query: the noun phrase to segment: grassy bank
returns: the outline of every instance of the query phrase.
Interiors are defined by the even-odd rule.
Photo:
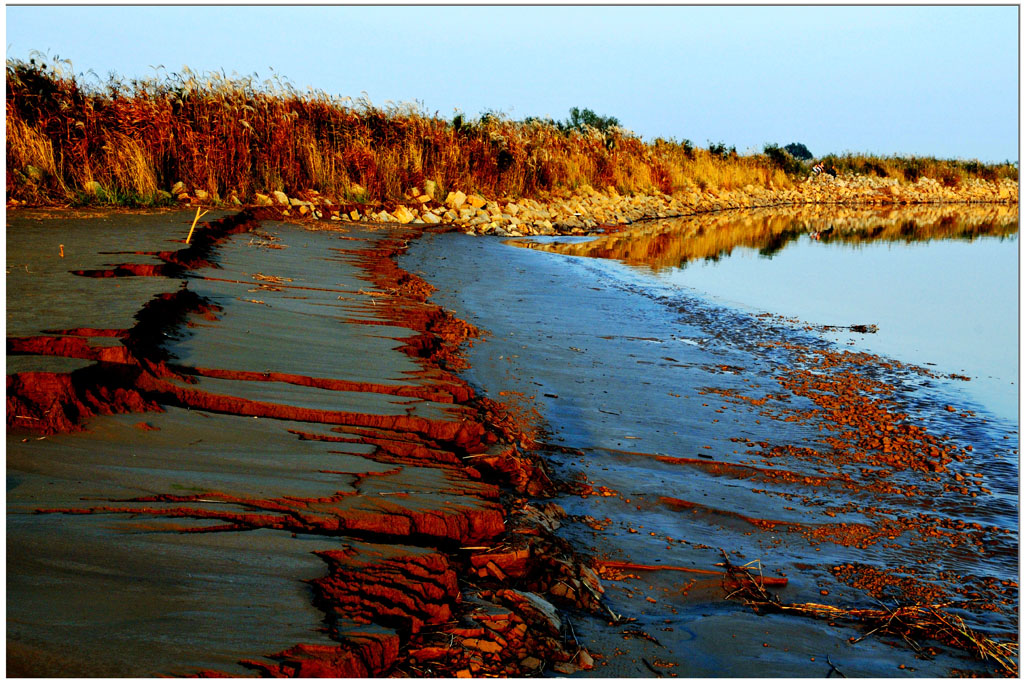
[[[673,140],[648,143],[619,127],[594,127],[582,122],[512,121],[500,115],[445,119],[411,106],[377,107],[367,101],[335,97],[316,90],[301,91],[281,80],[267,81],[185,71],[152,79],[90,83],[63,70],[61,62],[7,61],[7,199],[39,204],[104,202],[138,206],[174,202],[168,191],[178,182],[215,200],[251,202],[256,192],[282,191],[290,195],[312,190],[343,202],[388,202],[432,180],[442,198],[449,189],[475,192],[487,197],[523,198],[584,187],[611,188],[626,195],[740,189],[748,186],[788,189],[809,172],[807,164],[769,148],[765,154],[739,155],[720,144],[704,149]],[[970,177],[993,179],[1018,176],[1014,166],[930,159],[898,159],[847,155],[828,159],[840,173],[862,173],[911,182],[922,176],[953,186]]]

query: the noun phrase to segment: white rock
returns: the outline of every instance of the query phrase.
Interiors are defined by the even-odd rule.
[[[461,191],[455,191],[453,192],[449,192],[444,202],[447,207],[454,209],[460,209],[467,200],[467,196]]]

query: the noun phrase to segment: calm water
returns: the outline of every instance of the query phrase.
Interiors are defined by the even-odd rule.
[[[929,368],[939,373],[966,376],[972,380],[956,382],[954,392],[964,394],[970,402],[1000,418],[1016,421],[1019,411],[1019,243],[1017,212],[987,208],[911,210],[904,212],[873,212],[832,217],[780,217],[743,218],[735,245],[727,243],[729,231],[717,223],[703,228],[697,219],[673,222],[551,250],[617,259],[664,284],[685,288],[723,305],[799,319],[800,324],[837,327],[819,331],[840,344]],[[841,327],[857,324],[878,326],[875,334],[853,333]],[[705,247],[672,249],[675,243],[708,241],[709,234],[715,238]]]
[[[658,277],[674,285],[692,288],[727,304],[799,318],[814,325],[876,324],[877,334],[832,334],[833,339],[853,342],[855,347],[907,362],[928,365],[935,371],[965,375],[973,379],[962,388],[977,402],[1000,417],[1011,419],[1018,415],[1018,236],[984,237],[969,241],[950,240],[921,243],[879,243],[855,246],[819,242],[805,236],[768,258],[749,248],[739,249],[726,259],[689,264],[686,268],[660,271]]]

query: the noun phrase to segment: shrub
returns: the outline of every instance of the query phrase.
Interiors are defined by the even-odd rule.
[[[795,175],[803,175],[807,174],[808,170],[805,164],[791,155],[786,149],[782,148],[775,144],[766,144],[763,149],[765,155],[771,164],[788,174]]]

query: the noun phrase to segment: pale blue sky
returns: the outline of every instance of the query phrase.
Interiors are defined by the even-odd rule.
[[[27,59],[32,49],[71,59],[76,73],[92,70],[104,78],[111,70],[125,77],[154,75],[151,66],[163,65],[167,70],[223,71],[265,78],[276,72],[296,86],[356,97],[365,91],[374,103],[421,101],[427,110],[449,118],[457,109],[470,116],[497,109],[517,120],[532,115],[564,119],[573,105],[619,118],[623,125],[646,138],[688,138],[702,146],[720,140],[743,151],[770,143],[804,142],[815,155],[844,151],[1005,160],[1018,159],[1018,8],[1014,6],[703,7],[565,6],[314,6],[292,7],[268,6],[7,6],[7,57]]]

